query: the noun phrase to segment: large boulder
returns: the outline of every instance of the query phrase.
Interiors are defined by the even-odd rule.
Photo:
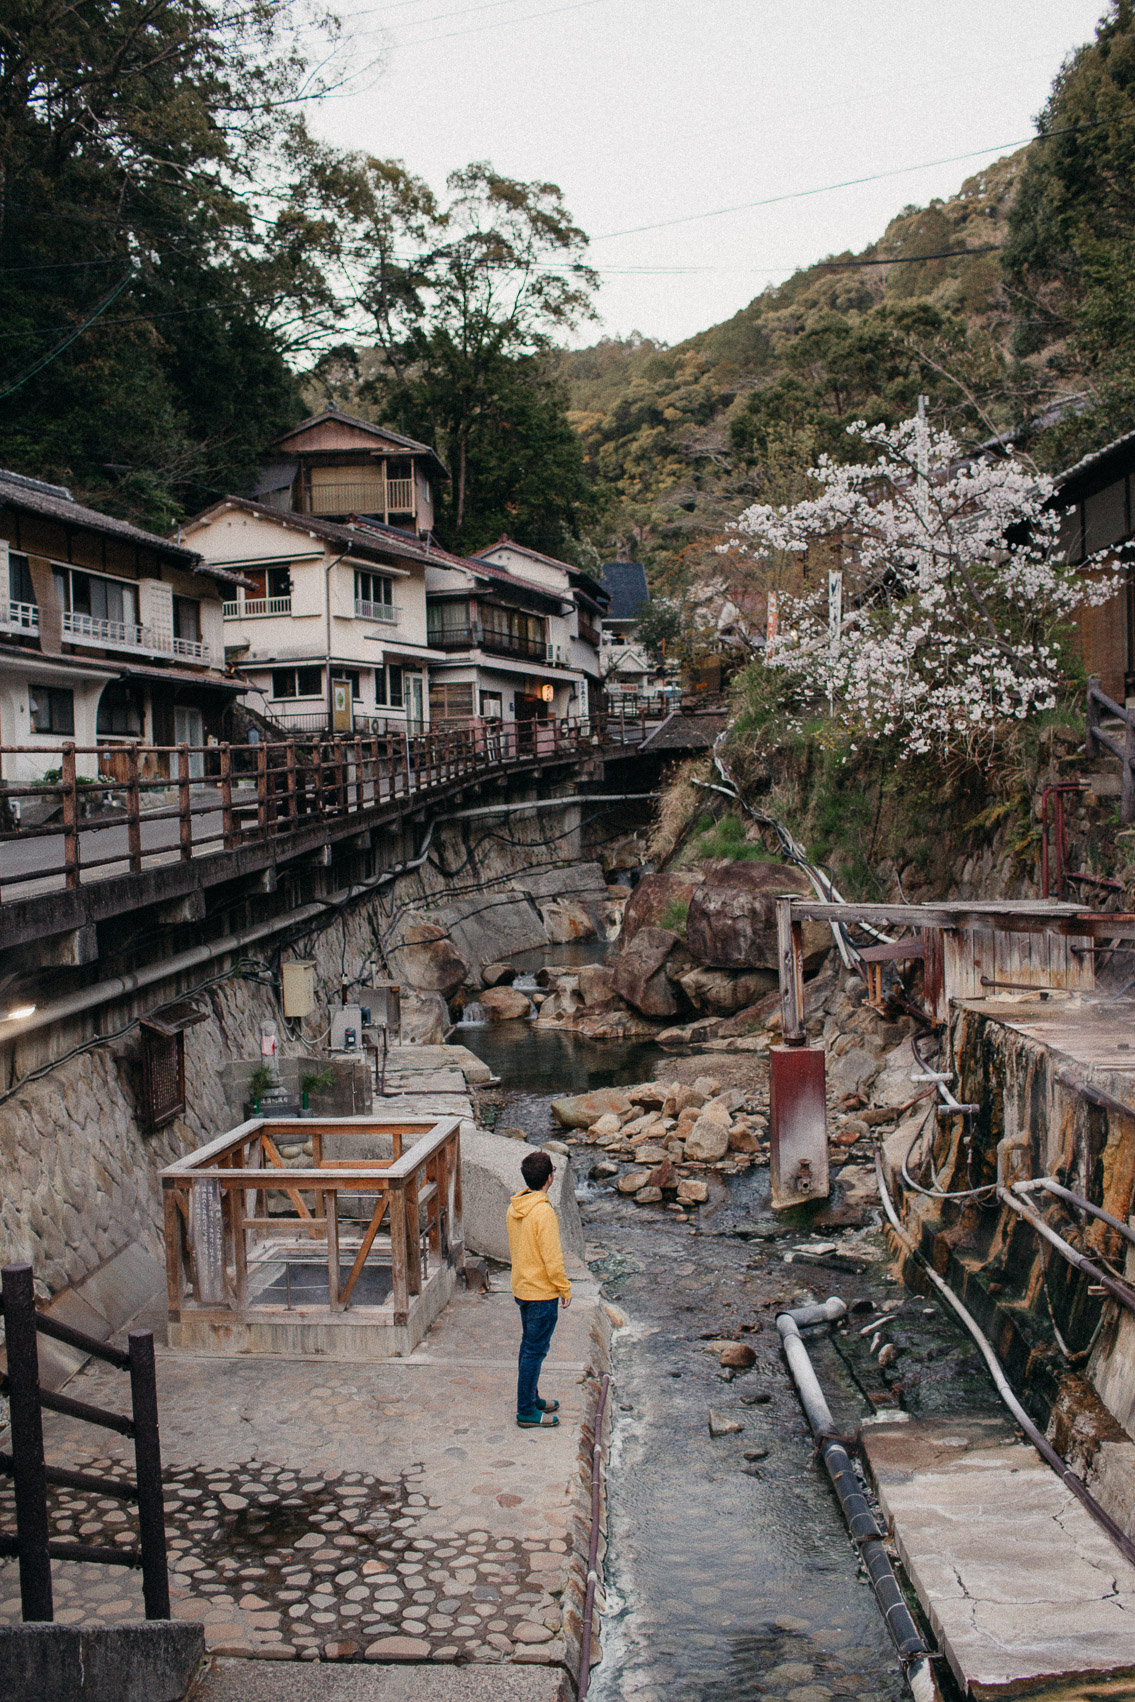
[[[603,1116],[612,1112],[619,1117],[625,1116],[631,1109],[631,1100],[622,1089],[611,1088],[593,1090],[584,1094],[551,1101],[551,1110],[556,1120],[561,1126],[571,1128],[589,1128]]]
[[[542,905],[540,911],[550,943],[559,944],[592,937],[595,932],[595,925],[591,916],[581,903],[567,900],[557,900]]]
[[[471,1122],[461,1123],[461,1162],[465,1243],[470,1250],[508,1263],[509,1255],[506,1215],[510,1197],[525,1188],[519,1165],[531,1148],[511,1139],[475,1129]],[[571,1159],[550,1152],[555,1174],[549,1197],[559,1219],[562,1247],[570,1265],[584,1257],[584,1237],[576,1199]]]
[[[710,968],[777,971],[778,964],[776,897],[786,894],[814,896],[805,873],[791,865],[749,861],[711,870],[691,896],[686,926],[686,943],[697,964]],[[830,931],[825,924],[804,922],[805,967],[815,969],[832,944]]]
[[[681,961],[683,968],[689,961],[683,952],[676,958],[681,942],[676,934],[664,928],[647,927],[639,930],[627,948],[621,952],[614,966],[614,986],[620,996],[644,1016],[659,1019],[676,1015],[684,1006],[686,1000],[667,972]]]
[[[712,1102],[702,1110],[686,1140],[685,1153],[687,1160],[710,1162],[721,1160],[729,1149],[731,1120],[728,1112],[716,1102]]]
[[[502,961],[495,961],[484,965],[481,972],[482,984],[486,989],[500,985],[510,985],[515,979],[518,972],[515,965]]]
[[[625,944],[645,927],[664,927],[680,934],[683,930],[682,923],[694,893],[704,878],[701,869],[690,869],[664,873],[656,872],[644,876],[633,892],[624,909],[621,938]]]
[[[578,989],[584,1005],[590,1011],[608,1008],[613,1004],[616,994],[614,971],[611,967],[601,964],[588,964],[580,966],[577,973]]]
[[[749,1007],[778,985],[778,975],[772,970],[731,971],[698,967],[680,977],[680,985],[696,1009],[717,1015],[728,1016]]]
[[[404,1044],[426,1046],[442,1045],[452,1025],[448,1006],[439,992],[419,992],[406,988],[401,994],[401,1039]]]
[[[415,922],[409,924],[395,953],[402,980],[419,991],[439,993],[450,998],[470,977],[470,966],[455,948],[445,930],[433,923]]]
[[[487,1013],[490,1021],[495,1022],[529,1018],[533,1009],[527,994],[510,986],[498,985],[483,990],[478,1000]]]

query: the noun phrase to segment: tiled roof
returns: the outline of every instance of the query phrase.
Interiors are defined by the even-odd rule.
[[[408,559],[426,562],[436,555],[418,538],[394,528],[363,520],[341,523],[263,505],[246,498],[232,496],[224,498],[192,518],[186,525],[191,526],[207,521],[229,507],[273,521],[287,529],[300,532],[365,553],[398,554]]]
[[[563,570],[573,582],[582,582],[581,588],[586,590],[596,602],[605,605],[608,596],[603,584],[581,569],[558,558],[553,558],[528,546],[519,543],[503,533],[494,544],[478,554],[476,559],[486,559],[494,550],[509,549],[550,566]]]
[[[644,566],[641,562],[615,561],[602,564],[603,580],[610,597],[610,605],[606,615],[608,620],[633,620],[641,606],[650,600]]]
[[[422,454],[430,456],[447,479],[448,474],[435,450],[430,446],[412,439],[385,426],[380,426],[359,417],[350,415],[333,405],[329,405],[281,435],[274,441],[279,445],[288,444],[299,434],[329,420],[352,427],[389,442],[413,454]]]
[[[0,505],[102,534],[157,551],[191,571],[200,560],[199,554],[158,535],[150,533],[126,521],[87,507],[75,501],[67,488],[32,479],[0,468]]]

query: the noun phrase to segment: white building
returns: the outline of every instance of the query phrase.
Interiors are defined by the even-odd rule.
[[[280,728],[292,730],[422,730],[428,721],[427,665],[433,654],[427,643],[426,586],[427,545],[410,534],[363,519],[343,524],[230,496],[200,514],[182,528],[184,538],[210,562],[249,581],[224,606],[224,651],[251,687],[246,702]]]
[[[573,661],[580,652],[577,611],[568,577],[575,570],[507,544],[508,565],[481,557],[463,558],[434,550],[427,571],[429,620],[431,717],[435,721],[533,722],[584,718],[590,711],[590,683],[597,674],[597,646],[586,654],[587,670]],[[504,540],[494,550],[507,551]],[[520,573],[521,565],[534,571]]]
[[[243,594],[238,574],[204,563],[194,550],[77,503],[66,488],[0,470],[0,744],[26,748],[4,760],[4,780],[34,780],[60,766],[60,747],[66,742],[77,746],[76,767],[80,776],[122,778],[119,753],[133,741],[166,748],[181,743],[197,747],[223,735],[223,715],[243,686],[225,674],[221,596]],[[168,754],[149,754],[143,778],[159,778],[170,771]]]
[[[548,556],[502,535],[494,545],[478,553],[477,558],[556,592],[563,598],[563,611],[549,621],[549,641],[553,661],[583,675],[583,685],[571,713],[582,718],[600,709],[600,655],[608,596],[604,586],[576,566]]]

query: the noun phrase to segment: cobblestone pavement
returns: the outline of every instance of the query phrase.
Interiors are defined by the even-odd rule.
[[[517,1312],[503,1276],[492,1294],[456,1297],[413,1357],[351,1366],[320,1361],[159,1354],[159,1388],[174,1617],[200,1620],[213,1653],[284,1659],[515,1662],[553,1667],[563,1659],[560,1600],[568,1560],[580,1427],[594,1405],[594,1383],[588,1379],[598,1298],[595,1283],[577,1279],[573,1306],[560,1317],[542,1389],[562,1402],[558,1430],[520,1431],[513,1422]],[[110,1567],[55,1563],[56,1618],[65,1624],[119,1622],[142,1616],[140,1574]],[[54,1534],[131,1547],[135,1530],[128,1504],[66,1489],[52,1491]],[[98,1471],[132,1470],[131,1445],[70,1419],[44,1414],[49,1462]],[[122,1375],[92,1364],[69,1383],[68,1394],[111,1408],[125,1405]],[[12,1562],[0,1566],[0,1622],[19,1619],[17,1573]],[[0,1524],[11,1524],[10,1489],[0,1490]]]

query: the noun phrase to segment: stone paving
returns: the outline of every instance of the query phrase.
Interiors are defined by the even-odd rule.
[[[560,1598],[571,1562],[580,1429],[593,1410],[599,1300],[595,1282],[576,1277],[574,1305],[561,1315],[542,1385],[562,1403],[557,1431],[521,1432],[513,1422],[517,1311],[502,1273],[487,1296],[456,1296],[419,1350],[406,1359],[345,1366],[318,1361],[159,1354],[158,1371],[174,1617],[200,1620],[213,1653],[281,1659],[519,1663],[554,1667],[564,1659]],[[139,1573],[57,1562],[54,1569],[57,1617],[62,1623],[110,1623],[142,1616]],[[133,1519],[117,1501],[67,1490],[52,1491],[54,1533],[100,1543],[133,1544]],[[130,1444],[69,1419],[44,1414],[50,1463],[113,1472],[132,1466]],[[123,1406],[122,1375],[93,1363],[68,1383],[68,1394],[106,1406]],[[12,1562],[0,1566],[0,1622],[19,1619],[17,1574]],[[11,1521],[10,1489],[0,1490],[0,1525]]]

